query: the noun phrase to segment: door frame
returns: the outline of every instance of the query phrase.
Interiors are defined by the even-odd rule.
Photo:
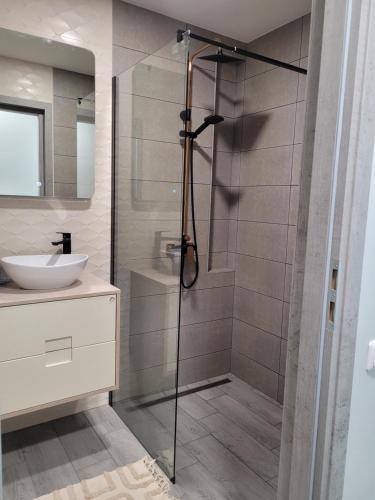
[[[294,266],[288,344],[286,381],[278,494],[278,500],[340,499],[343,487],[358,308],[373,153],[375,97],[374,72],[367,69],[374,66],[375,42],[370,27],[375,15],[371,0],[313,0],[306,105],[306,115],[296,253]],[[338,264],[338,281],[336,295],[332,296],[330,283],[332,270]],[[334,305],[334,323],[329,323],[328,308],[332,300]]]

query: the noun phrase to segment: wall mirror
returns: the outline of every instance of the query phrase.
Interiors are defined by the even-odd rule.
[[[0,196],[37,197],[52,197],[62,199],[90,199],[94,193],[95,175],[95,57],[90,51],[69,45],[0,28]]]

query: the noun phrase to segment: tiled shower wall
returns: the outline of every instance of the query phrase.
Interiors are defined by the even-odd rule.
[[[237,94],[238,99],[236,141],[233,158],[232,185],[237,187],[238,201],[238,211],[231,223],[230,249],[235,272],[235,288],[231,371],[245,381],[279,401],[283,399],[291,279],[296,235],[301,154],[304,123],[305,76],[260,62],[249,60],[244,67],[238,83]],[[248,49],[280,60],[307,67],[308,46],[310,17],[306,16],[282,27],[250,43]]]
[[[283,393],[291,274],[295,236],[304,105],[304,76],[250,60],[245,63],[221,65],[217,88],[218,96],[215,112],[225,116],[224,123],[216,127],[216,132],[211,214],[210,209],[212,142],[213,128],[209,129],[199,138],[195,152],[195,190],[201,270],[200,278],[192,290],[183,292],[182,300],[180,366],[180,384],[186,384],[231,371],[270,396],[281,401]],[[175,32],[183,23],[116,0],[114,4],[114,74],[121,75],[138,71],[149,72],[150,88],[134,88],[126,90],[133,114],[143,101],[143,111],[136,119],[147,124],[147,131],[135,132],[128,125],[127,140],[142,139],[142,175],[128,175],[121,191],[129,195],[119,215],[123,223],[123,260],[142,257],[142,252],[148,247],[142,266],[146,268],[162,259],[162,246],[152,247],[143,238],[163,229],[172,229],[168,217],[175,220],[175,237],[178,233],[181,197],[174,197],[175,206],[165,217],[166,185],[181,182],[181,148],[177,133],[182,126],[178,116],[183,106],[183,59],[173,49]],[[166,345],[173,345],[177,324],[169,324],[167,329],[157,322],[158,311],[173,299],[172,317],[177,303],[177,289],[157,289],[153,295],[146,281],[141,292],[134,276],[129,282],[129,274],[123,276],[123,286],[131,291],[131,297],[123,297],[123,345],[127,351],[122,357],[126,379],[124,395],[161,390],[166,365],[173,359],[165,355]],[[295,64],[306,65],[309,17],[289,24],[249,44],[249,49]],[[214,64],[198,60],[193,79],[193,129],[214,109]],[[131,180],[148,187],[153,199],[152,220],[140,220],[142,205],[130,204]],[[174,82],[156,76],[153,72],[162,67],[168,70]],[[119,154],[120,169],[124,172],[131,163],[122,150]],[[134,235],[133,256],[125,236],[130,233]],[[167,146],[174,163],[162,152]],[[167,95],[173,86],[179,97]],[[152,116],[162,117],[160,124],[152,122]],[[134,70],[142,60],[145,66]],[[176,60],[181,61],[179,70],[175,65]]]
[[[178,273],[171,273],[171,260],[165,256],[165,244],[170,241],[179,243],[181,208],[182,145],[178,134],[183,125],[179,115],[184,106],[186,69],[183,52],[176,43],[176,30],[185,23],[115,0],[114,5],[114,45],[113,50],[114,74],[119,76],[118,98],[119,108],[118,170],[117,251],[117,283],[128,292],[122,295],[122,374],[124,378],[119,397],[153,392],[173,386],[174,377],[173,364],[176,351],[178,299]],[[224,67],[218,85],[222,97],[219,101],[220,112],[226,116],[225,123],[217,130],[216,155],[212,208],[213,219],[210,264],[216,272],[208,272],[208,253],[213,132],[212,127],[200,135],[195,152],[195,194],[201,271],[199,280],[192,290],[183,292],[181,316],[180,383],[185,384],[228,372],[230,368],[234,279],[234,271],[227,268],[231,170],[236,80],[236,66]],[[193,96],[193,128],[197,127],[214,109],[215,68],[212,63],[200,61],[194,73]]]

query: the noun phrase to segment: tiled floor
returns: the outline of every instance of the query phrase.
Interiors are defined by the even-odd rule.
[[[172,489],[172,493],[183,500],[275,500],[276,492],[282,411],[280,405],[231,375],[232,382],[207,390],[184,396],[179,399],[176,485]],[[3,438],[3,464],[4,500],[29,500],[51,491],[140,459],[146,452],[110,407],[102,407],[96,409],[17,432],[6,434]],[[154,431],[156,441],[171,419],[170,402],[147,408],[156,423]]]

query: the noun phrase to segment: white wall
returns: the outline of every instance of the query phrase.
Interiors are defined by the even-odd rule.
[[[39,200],[8,200],[0,199],[0,256],[16,253],[46,253],[52,251],[50,243],[55,237],[55,231],[68,231],[73,233],[73,251],[89,255],[89,270],[108,280],[110,267],[111,155],[111,87],[112,65],[112,0],[54,0],[0,0],[0,27],[31,34],[82,47],[93,51],[96,59],[96,174],[96,183],[95,194],[91,202],[73,201],[66,202]]]
[[[373,157],[372,178],[371,183],[364,258],[362,273],[362,281],[360,299],[360,306],[358,312],[358,321],[353,380],[346,462],[345,471],[343,500],[369,500],[375,497],[375,372],[366,372],[366,366],[369,341],[375,340],[375,208],[375,153]]]
[[[25,61],[0,56],[1,79],[0,80],[0,95],[45,102],[52,103],[53,99],[53,80],[52,67],[42,65]]]

